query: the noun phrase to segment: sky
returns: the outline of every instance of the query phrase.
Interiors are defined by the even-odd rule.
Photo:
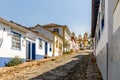
[[[43,25],[53,23],[61,25],[67,25],[72,33],[74,31],[76,34],[77,37],[80,33],[82,35],[86,32],[90,33],[91,29],[91,0],[0,0],[0,17],[5,18],[3,19],[11,20],[24,26],[28,27],[32,27],[38,24]]]

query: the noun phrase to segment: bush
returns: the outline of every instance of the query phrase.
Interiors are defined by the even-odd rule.
[[[15,57],[7,63],[5,63],[5,66],[10,67],[11,66],[15,66],[19,64],[23,63],[23,60],[17,56]]]
[[[62,54],[70,54],[70,52],[68,51],[66,51]]]
[[[71,48],[70,53],[73,53],[75,51],[72,49]]]

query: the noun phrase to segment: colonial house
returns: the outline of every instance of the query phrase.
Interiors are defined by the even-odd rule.
[[[119,23],[120,19],[120,0],[92,0],[92,30],[91,32],[93,40],[95,40],[94,44],[95,46],[94,54],[96,57],[98,66],[101,72],[103,79],[104,80],[119,80],[120,78],[119,73],[120,75],[120,21]]]
[[[2,18],[0,18],[0,66],[4,66],[5,64],[6,63],[12,58],[16,56],[18,56],[24,60],[26,59],[26,46],[25,48],[26,42],[25,37],[27,30],[25,27],[22,27],[12,23],[11,22],[6,20]]]
[[[43,26],[39,25],[34,26],[36,27],[31,27],[30,30],[35,31],[43,35],[44,36],[46,36],[50,39],[52,40],[48,42],[46,42],[46,44],[51,43],[51,45],[48,45],[52,48],[51,53],[53,55],[47,55],[47,51],[46,53],[46,57],[55,56],[59,56],[63,54],[63,40],[61,36],[62,35],[59,35],[55,32],[49,31],[51,30],[45,29]]]
[[[51,43],[46,43],[52,41],[47,37],[42,35],[42,34],[32,31],[27,28],[16,23],[12,21],[8,21],[0,17],[0,66],[3,66],[13,58],[16,56],[20,57],[21,58],[25,61],[30,60],[36,60],[44,58],[44,57],[46,53],[50,56],[52,56],[52,52],[51,52],[52,50]]]
[[[71,44],[72,46],[71,41],[71,33],[69,29],[66,25],[61,25],[50,23],[52,24],[43,25],[44,28],[52,32],[55,32],[59,34],[63,39],[63,48],[64,46],[63,50],[66,51],[70,51],[71,48],[72,50]]]

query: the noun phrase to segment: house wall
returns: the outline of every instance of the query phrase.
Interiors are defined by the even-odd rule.
[[[47,42],[48,43],[47,48],[47,54],[48,52],[47,56],[51,57],[52,55],[52,51],[50,51],[50,44],[53,44],[49,42],[43,38],[37,35],[30,31],[26,34],[27,39],[26,40],[30,41],[36,44],[36,60],[43,59],[45,56],[45,42]],[[39,42],[40,38],[42,41],[42,48],[39,47]]]
[[[42,36],[45,36],[49,38],[49,39],[53,39],[53,34],[49,31],[43,28],[38,26],[38,28],[37,26],[34,30],[39,32],[39,33],[44,35]]]
[[[48,51],[49,51],[47,56],[51,56],[50,57],[54,54],[54,56],[58,56],[61,55],[63,50],[61,50],[58,48],[56,48],[56,45],[55,43],[57,39],[59,43],[60,42],[63,46],[63,39],[62,41],[61,37],[57,36],[59,35],[53,34],[47,30],[40,27],[36,27],[36,29],[34,30],[36,30],[40,33],[45,35],[51,39],[51,40],[55,39],[53,43],[52,42],[48,42]],[[59,27],[60,31],[59,29],[60,34],[64,35],[61,33],[63,32],[61,27],[60,29]],[[52,44],[52,50],[51,52],[50,50],[50,44]],[[54,28],[46,28],[53,31]],[[54,49],[56,51],[53,51],[53,47]],[[55,45],[53,46],[54,43]],[[54,37],[54,38],[53,39],[53,37]]]
[[[46,41],[42,38],[38,37],[36,40],[36,60],[43,59],[45,56],[45,42],[49,43],[48,44],[47,49],[48,53],[47,56],[52,57],[52,44],[50,42]],[[42,39],[42,48],[39,48],[39,39]],[[51,46],[51,52],[50,49],[50,44]]]
[[[5,25],[1,23],[0,24],[0,37],[1,39],[3,34],[3,40],[2,44],[0,48],[0,66],[4,66],[4,63],[6,63],[12,58],[16,56],[18,56],[23,59],[27,58],[26,57],[26,53],[25,55],[26,51],[26,46],[25,48],[26,43],[25,38],[24,40],[25,34],[17,30],[11,29],[10,26]],[[21,34],[21,49],[19,50],[12,49],[12,36],[11,31],[14,31],[20,34]],[[5,30],[3,33],[3,29],[5,28]]]
[[[119,73],[120,75],[120,53],[119,55],[120,51],[120,21],[119,23],[120,19],[120,0],[112,0],[114,1],[110,0],[109,4],[110,10],[109,8],[109,13],[110,13],[112,14],[108,16],[110,16],[109,19],[112,19],[108,21],[112,24],[109,24],[110,28],[109,28],[112,33],[108,32],[110,33],[109,36],[109,67],[108,74],[109,72],[108,77],[108,79],[111,80],[119,80],[120,78]]]
[[[54,56],[61,56],[63,53],[63,41],[60,37],[55,35],[55,39],[54,37],[55,43],[54,49],[55,48]],[[60,49],[60,45],[58,44],[56,43],[58,40],[58,43],[60,43],[62,46],[61,45],[62,49]],[[58,45],[58,47],[56,46]]]
[[[66,51],[70,51],[71,48],[72,50],[72,43],[71,45],[72,41],[70,39],[70,34],[69,36],[65,28],[64,30],[64,27],[47,27],[48,30],[52,31],[56,28],[57,28],[59,29],[59,33],[64,39],[68,41],[69,46],[66,48],[65,47],[65,51],[68,50]]]
[[[42,38],[43,39],[43,49],[41,50],[39,49],[37,51],[38,54],[39,52],[41,53],[42,57],[43,58],[43,54],[45,56],[45,42],[47,42],[48,43],[47,51],[48,51],[48,53],[47,56],[52,57],[52,53],[53,53],[53,47],[52,46],[53,46],[53,43],[52,42],[50,42],[49,41]],[[38,26],[38,27],[37,27],[33,30],[38,31],[40,34],[43,34],[43,36],[45,36],[48,37],[49,39],[53,40],[53,36],[54,36],[52,33],[45,29],[44,28]],[[51,45],[52,49],[51,49],[52,51],[50,51],[50,45]],[[38,39],[37,42],[38,42]],[[37,45],[38,48],[38,45]],[[41,52],[41,51],[43,51]],[[43,52],[43,53],[42,53]],[[39,54],[40,55],[40,54]]]
[[[63,35],[63,27],[47,27],[48,30],[52,31],[56,28],[59,29],[59,33],[62,37]]]
[[[31,45],[30,46],[30,52],[27,51],[28,47],[27,43],[26,46],[26,54],[25,52],[26,56],[26,59],[29,60],[33,60],[33,58],[32,58],[34,55],[32,51],[33,51],[32,44],[35,43],[35,48],[36,48],[37,43],[36,42],[37,35],[32,32],[33,31],[28,30],[26,34],[26,41],[29,41]],[[36,55],[38,55],[36,53],[37,49],[35,49],[35,59],[36,59]],[[30,55],[30,59],[28,59],[29,53]]]
[[[68,42],[69,46],[68,45],[66,49],[65,47],[65,51],[68,50],[66,51],[70,51],[71,48],[72,50],[71,44],[72,46],[71,42],[72,43],[70,35],[65,31],[65,40]]]
[[[45,41],[42,39],[42,48],[39,47],[39,39],[41,39],[41,38],[37,38],[36,41],[36,60],[43,59],[45,55]]]
[[[53,44],[49,42],[48,43],[48,55],[46,56],[51,57],[53,56]],[[50,45],[51,47],[51,52],[50,49]]]
[[[119,63],[120,59],[119,60],[120,45],[119,47],[120,43],[119,41],[120,39],[120,22],[119,24],[120,18],[120,0],[105,0],[105,26],[103,31],[100,31],[100,39],[98,39],[98,31],[101,30],[100,25],[100,20],[99,20],[100,18],[98,17],[96,29],[96,33],[95,36],[97,41],[96,42],[96,51],[95,49],[97,59],[97,63],[99,67],[103,77],[103,80],[118,80],[120,78],[119,74],[120,74],[119,66],[120,68],[120,61]],[[101,6],[100,4],[99,11],[100,13],[101,7]]]
[[[98,18],[96,28],[96,35],[95,33],[96,39],[96,45],[95,43],[96,47],[95,53],[97,53],[95,55],[97,59],[97,63],[102,75],[103,79],[106,80],[107,80],[107,55],[108,51],[107,53],[108,49],[107,51],[108,47],[107,45],[108,41],[108,33],[107,18],[107,5],[106,4],[107,4],[106,0],[105,1],[105,2],[106,3],[102,2],[102,0],[100,2],[100,3],[98,15]],[[104,15],[104,26],[102,26],[102,22],[103,16]],[[104,5],[105,4],[105,10],[104,8],[103,10],[101,5]],[[103,12],[104,10],[104,13]]]

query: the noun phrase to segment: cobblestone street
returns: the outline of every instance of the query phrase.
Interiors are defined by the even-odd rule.
[[[83,52],[81,53],[76,53],[68,55],[66,55],[54,60],[54,59],[45,63],[38,65],[27,68],[24,69],[11,75],[9,75],[3,79],[6,80],[102,80],[100,75],[100,77],[96,77],[98,78],[96,79],[91,79],[92,77],[89,79],[85,76],[89,76],[89,74],[86,75],[86,73],[88,62],[90,63],[89,60],[89,56],[90,58],[89,54],[91,54],[87,52]],[[98,69],[97,66],[96,69]],[[88,71],[87,73],[89,73]],[[97,75],[99,76],[99,74]]]

